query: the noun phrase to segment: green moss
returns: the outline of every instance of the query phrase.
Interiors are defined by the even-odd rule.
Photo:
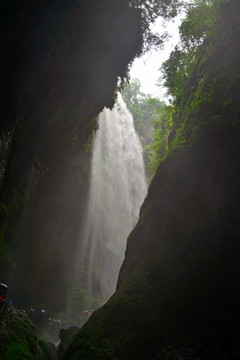
[[[39,339],[38,342],[39,348],[41,349],[42,353],[41,360],[46,360],[50,359],[51,353],[50,354],[49,342],[47,340],[43,339]]]
[[[25,313],[19,310],[15,309],[11,307],[6,307],[1,319],[2,321],[0,325],[0,344],[5,344],[0,347],[0,358],[12,360],[19,359],[38,359],[38,344],[35,329],[32,323]]]
[[[36,358],[30,351],[28,345],[22,342],[21,343],[15,342],[14,342],[9,345],[1,345],[0,348],[1,359],[4,360],[36,360]]]
[[[97,359],[100,360],[108,360],[112,359],[113,353],[112,348],[110,342],[102,337],[102,330],[96,335],[90,335],[87,330],[82,330],[81,335],[81,339],[75,340],[71,346],[70,350],[68,350],[68,358],[72,360],[84,359],[93,360]]]

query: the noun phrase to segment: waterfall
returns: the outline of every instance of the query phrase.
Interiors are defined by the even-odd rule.
[[[87,211],[82,230],[80,256],[87,279],[88,295],[94,295],[99,294],[105,302],[114,292],[120,267],[124,258],[127,237],[137,222],[141,205],[147,192],[141,144],[135,130],[132,116],[128,110],[120,94],[112,111],[106,108],[99,114],[99,127],[96,132],[93,147],[90,186]]]

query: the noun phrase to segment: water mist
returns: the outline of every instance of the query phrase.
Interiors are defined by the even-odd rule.
[[[117,101],[112,111],[105,108],[99,116],[99,126],[94,141],[92,159],[90,186],[87,211],[81,234],[80,262],[83,271],[86,275],[86,286],[89,295],[99,295],[105,302],[115,291],[119,270],[123,260],[128,235],[135,225],[138,219],[140,207],[146,194],[147,190],[141,144],[135,130],[132,117],[120,94]]]

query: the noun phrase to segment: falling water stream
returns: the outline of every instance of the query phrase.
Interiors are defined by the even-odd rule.
[[[84,270],[87,275],[87,286],[89,295],[99,294],[105,302],[115,290],[118,274],[124,255],[128,235],[135,225],[138,219],[140,207],[147,192],[141,144],[135,130],[132,116],[128,110],[120,94],[112,111],[106,108],[99,114],[99,126],[94,140],[88,206],[81,237],[81,259]]]

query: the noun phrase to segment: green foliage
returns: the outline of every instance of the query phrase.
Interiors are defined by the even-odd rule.
[[[230,40],[239,35],[239,27],[237,21],[237,16],[239,5],[236,0],[228,2],[221,0],[199,0],[189,7],[187,15],[180,28],[181,41],[172,52],[169,58],[163,65],[165,85],[168,89],[168,93],[174,98],[173,106],[160,106],[152,123],[154,127],[153,134],[153,145],[146,143],[144,150],[144,159],[154,174],[161,160],[166,154],[167,147],[169,152],[189,145],[195,141],[201,129],[224,118],[227,111],[232,111],[231,107],[232,101],[238,88],[239,78],[239,67],[237,63],[239,47],[237,40]],[[127,90],[128,98],[127,103],[132,113],[138,116],[141,112],[136,110],[142,100],[140,92],[140,84],[135,82],[134,86]],[[173,132],[175,139],[168,143],[168,138]],[[233,65],[228,66],[231,61]]]
[[[126,83],[122,91],[122,96],[128,107],[133,117],[136,130],[142,140],[142,142],[148,145],[152,142],[152,134],[154,121],[157,120],[159,113],[160,109],[164,106],[165,103],[156,98],[153,98],[149,95],[143,93],[140,89],[140,82],[138,79],[134,79],[131,83]]]
[[[181,26],[181,44],[171,53],[170,58],[163,64],[165,84],[174,98],[173,109],[173,124],[177,130],[177,138],[172,145],[170,150],[188,145],[194,142],[200,133],[205,127],[218,122],[235,122],[240,110],[232,106],[236,95],[239,91],[239,85],[240,69],[238,60],[240,49],[238,40],[240,32],[238,19],[240,8],[240,4],[235,0],[227,1],[217,0],[215,1],[199,1],[197,5],[189,9],[187,18]]]
[[[213,28],[216,21],[216,14],[214,6],[210,5],[209,2],[202,1],[196,6],[191,6],[188,11],[187,17],[180,26],[180,35],[181,41],[171,53],[169,59],[165,61],[162,67],[164,73],[163,77],[165,81],[164,85],[168,88],[168,93],[172,95],[175,98],[181,94],[186,82],[191,74],[194,65],[198,59],[198,54],[197,54],[199,47],[203,42],[210,30]]]
[[[47,340],[45,339],[39,339],[38,342],[39,348],[41,349],[42,353],[42,360],[46,360],[50,359],[51,355],[49,344]]]
[[[77,316],[87,309],[95,309],[99,307],[102,303],[103,302],[101,297],[97,295],[96,296],[92,296],[88,294],[86,289],[84,289],[81,285],[77,284],[74,284],[68,291],[67,295],[68,299],[68,308],[72,309],[71,310],[71,313],[73,318]]]
[[[68,349],[67,356],[68,359],[71,360],[85,359],[92,360],[98,359],[99,360],[108,360],[113,359],[113,350],[111,345],[109,341],[105,340],[101,330],[97,334],[93,334],[89,335],[89,332],[83,328],[81,333],[81,337],[79,340],[78,338],[74,340],[73,344],[70,345],[70,349]]]
[[[4,360],[17,360],[24,359],[29,360],[34,359],[38,359],[38,355],[39,350],[38,345],[35,329],[32,323],[25,313],[12,307],[6,307],[4,311],[1,315],[1,323],[2,327],[0,333],[0,358]]]
[[[153,153],[152,145],[153,137],[153,131],[160,127],[164,128],[165,126],[163,123],[166,119],[161,120],[163,114],[165,110],[165,102],[162,101],[156,98],[153,98],[149,95],[143,93],[140,89],[140,82],[138,79],[134,79],[131,83],[126,83],[122,91],[122,96],[128,107],[130,111],[133,116],[134,122],[135,127],[140,139],[143,149],[143,154],[146,172],[149,177],[152,175],[151,165]],[[162,121],[162,126],[160,124]]]
[[[182,47],[188,50],[188,52],[192,51],[192,50],[197,48],[203,41],[207,34],[213,27],[215,23],[216,19],[216,14],[214,10],[214,6],[212,6],[215,1],[207,1],[201,0],[197,2],[197,6],[190,6],[187,17],[183,22],[180,27],[180,32]]]
[[[15,342],[14,342],[9,345],[0,345],[0,354],[5,354],[0,358],[3,360],[34,360],[37,358],[30,352],[29,347],[26,343],[22,342],[21,343]]]
[[[79,311],[83,311],[87,305],[87,291],[77,284],[74,284],[68,291],[68,295],[67,293],[68,299],[68,305],[72,310],[73,314],[77,314]]]
[[[159,117],[154,123],[153,143],[151,147],[152,151],[152,155],[151,164],[150,164],[152,172],[155,173],[158,167],[161,160],[165,157],[167,148],[167,138],[171,128],[172,122],[172,107],[170,106],[165,105],[161,110],[159,114]]]
[[[165,102],[145,94],[140,91],[140,82],[138,79],[134,79],[131,83],[126,84],[122,92],[123,97],[129,109],[133,116],[136,130],[138,132],[143,148],[143,154],[146,172],[150,178],[155,172],[161,160],[165,156],[167,148],[167,137],[170,131],[172,124],[172,106],[167,106]]]
[[[129,4],[133,7],[141,10],[141,26],[143,37],[143,51],[145,52],[153,46],[158,46],[162,44],[165,36],[164,33],[161,37],[157,34],[152,32],[151,25],[158,17],[167,18],[171,18],[177,15],[177,11],[179,6],[181,5],[182,1],[176,0],[147,0],[149,1],[141,0],[132,0]]]

